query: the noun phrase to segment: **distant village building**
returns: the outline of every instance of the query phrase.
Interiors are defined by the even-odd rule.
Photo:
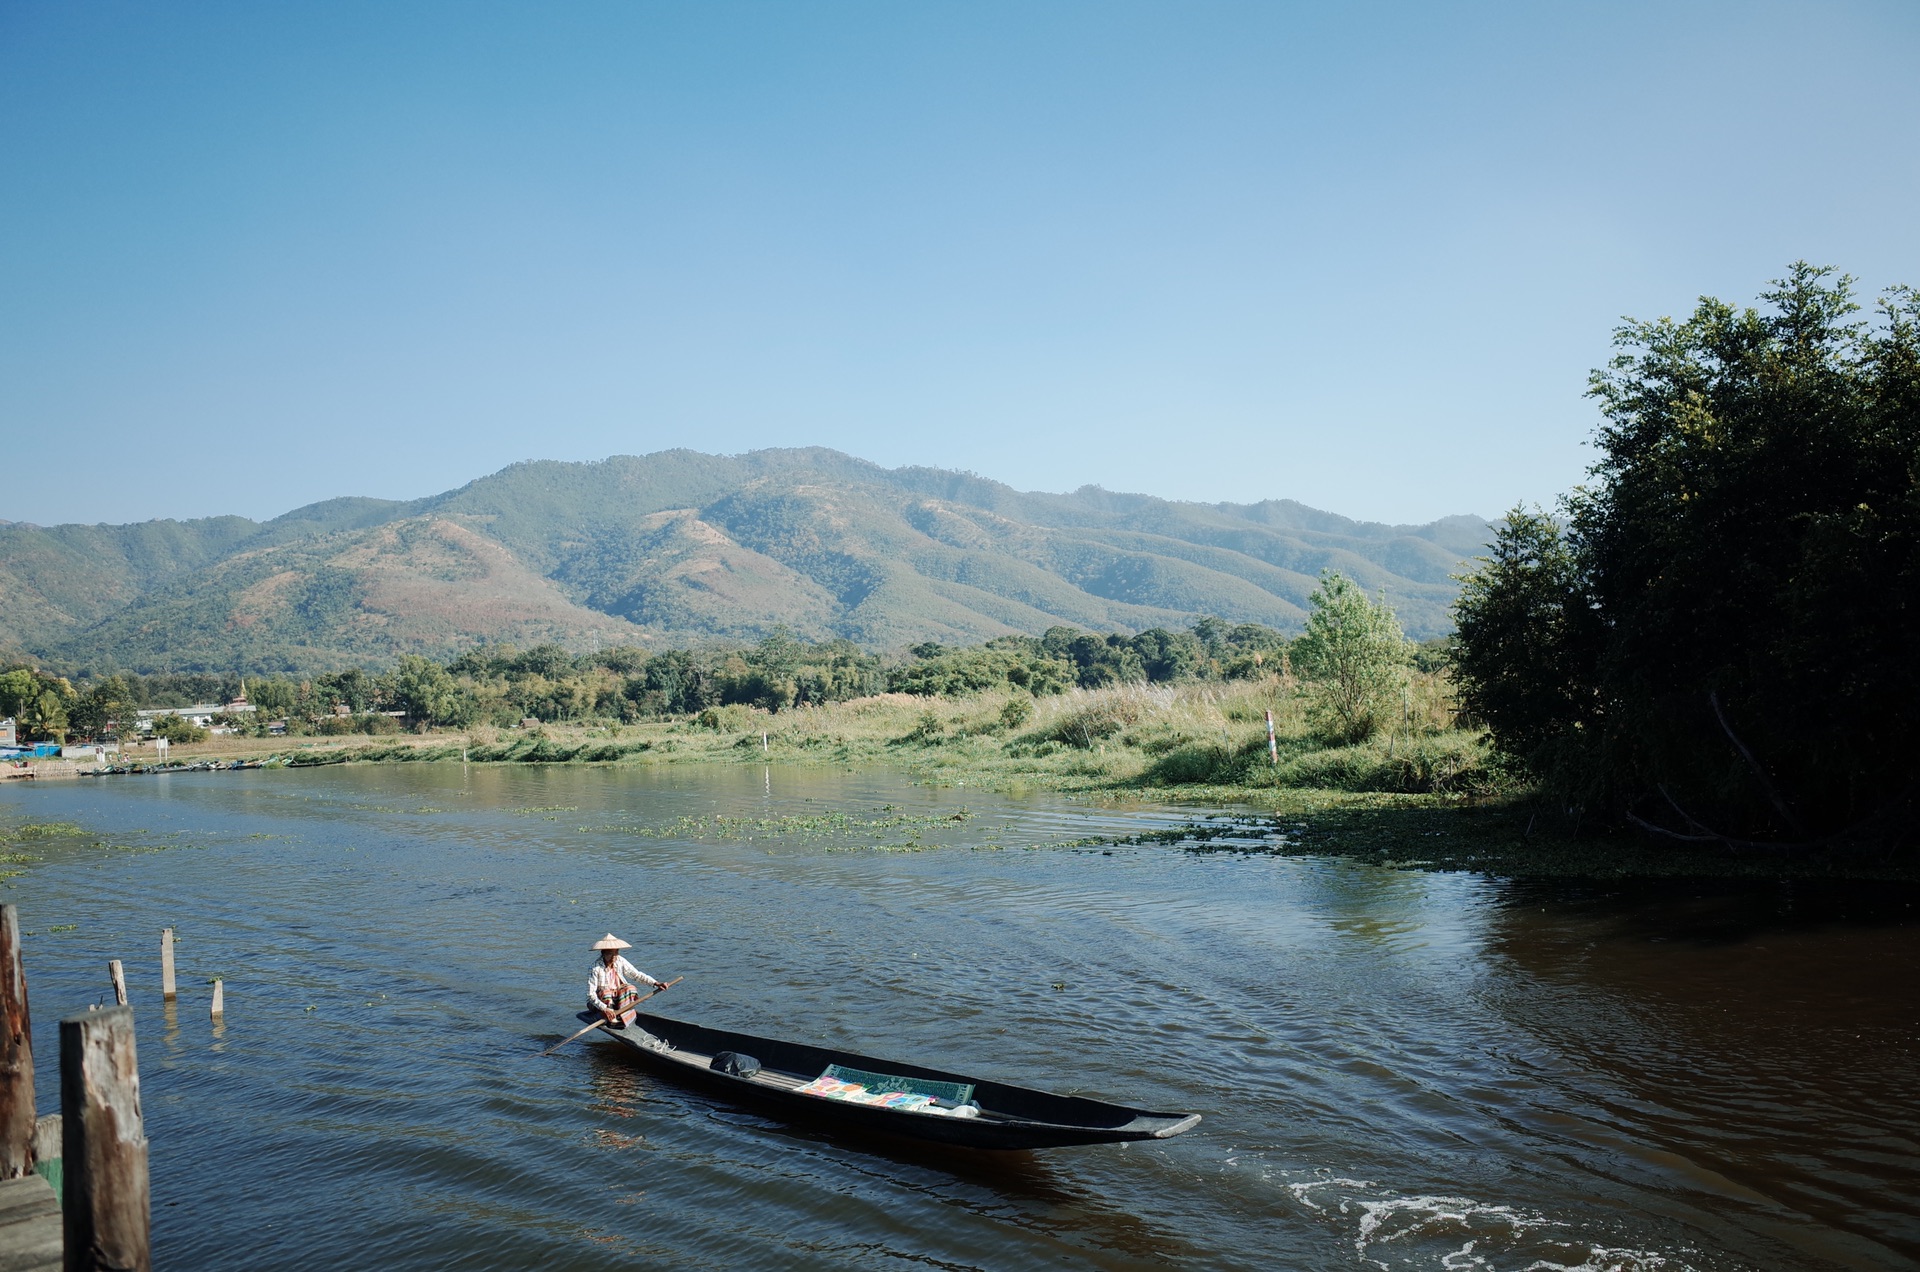
[[[18,746],[16,721],[11,717],[0,721],[0,747],[14,747]]]
[[[243,680],[239,692],[234,699],[224,704],[199,704],[190,706],[144,709],[138,711],[138,726],[143,733],[152,731],[154,719],[167,715],[175,715],[187,720],[196,726],[216,732],[232,732],[230,728],[216,728],[212,722],[216,716],[233,716],[252,713],[257,709],[247,701]]]

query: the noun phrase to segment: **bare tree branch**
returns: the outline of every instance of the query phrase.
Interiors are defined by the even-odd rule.
[[[1918,780],[1910,783],[1896,795],[1856,822],[1828,836],[1795,842],[1744,839],[1717,832],[1689,814],[1664,786],[1658,787],[1661,795],[1697,834],[1687,834],[1660,825],[1638,815],[1629,809],[1623,811],[1626,819],[1647,832],[1660,837],[1688,843],[1719,843],[1732,850],[1806,851],[1831,847],[1859,837],[1879,823],[1899,818],[1901,808],[1909,808],[1920,785]],[[1892,836],[1897,841],[1905,835]]]
[[[1796,835],[1805,837],[1806,831],[1767,772],[1750,749],[1731,727],[1720,702],[1717,691],[1709,691],[1708,698],[1720,727],[1745,761],[1765,795],[1791,831]]]

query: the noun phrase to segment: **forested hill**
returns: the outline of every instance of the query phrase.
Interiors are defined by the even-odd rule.
[[[811,639],[839,635],[878,649],[922,641],[965,642],[1063,624],[1101,632],[1184,625],[1199,613],[1296,629],[1320,570],[1330,567],[1386,594],[1415,638],[1445,631],[1456,573],[1490,538],[1487,522],[1462,515],[1419,527],[1360,523],[1284,500],[1247,505],[1183,503],[1089,487],[1070,494],[1025,493],[969,474],[923,468],[886,469],[827,449],[791,449],[723,457],[682,450],[589,463],[527,462],[418,502],[332,499],[260,524],[238,516],[117,526],[0,524],[0,647],[89,669],[306,671],[463,649],[479,642],[663,645],[710,638],[754,639],[779,626]]]

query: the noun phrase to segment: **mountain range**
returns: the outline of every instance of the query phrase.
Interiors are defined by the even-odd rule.
[[[1491,538],[1484,519],[1461,515],[1414,527],[1358,522],[1281,499],[1247,505],[1182,502],[1086,487],[1070,494],[1028,493],[971,474],[920,467],[888,469],[830,450],[809,447],[713,456],[683,449],[586,463],[529,461],[419,501],[335,498],[262,522],[234,516],[113,526],[0,523],[0,649],[88,670],[298,672],[387,663],[405,652],[440,656],[484,642],[665,646],[717,639],[754,640],[779,627],[811,639],[839,636],[878,649],[930,640],[956,644],[1065,624],[1101,633],[1186,624],[1201,613],[1297,630],[1320,571],[1335,568],[1387,597],[1413,637],[1444,633],[1457,573]]]

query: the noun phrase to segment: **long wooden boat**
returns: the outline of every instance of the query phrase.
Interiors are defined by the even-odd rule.
[[[1059,1095],[915,1065],[707,1027],[643,1012],[625,1030],[598,1030],[650,1068],[734,1098],[769,1104],[802,1117],[817,1117],[864,1130],[985,1149],[1023,1150],[1172,1137],[1198,1124],[1202,1115],[1147,1111],[1084,1097]],[[913,1109],[854,1102],[801,1090],[827,1075],[829,1066],[874,1077],[884,1076],[912,1089],[966,1088],[975,1112],[955,1108]],[[715,1058],[729,1052],[758,1061],[758,1071],[743,1075],[715,1067]],[[582,1011],[579,1019],[590,1022],[594,1016]]]

